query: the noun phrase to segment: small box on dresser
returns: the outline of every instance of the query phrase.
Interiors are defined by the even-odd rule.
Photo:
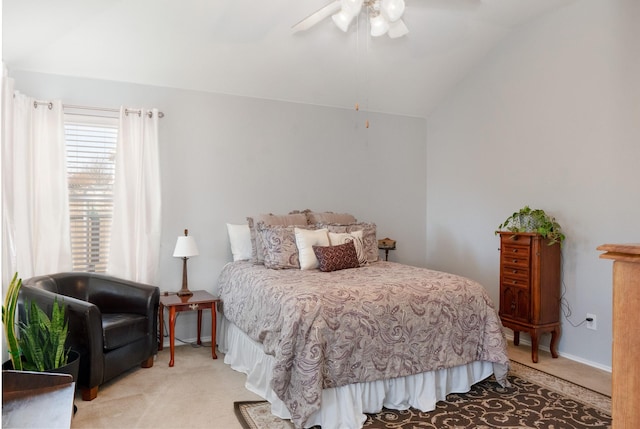
[[[560,334],[561,267],[560,243],[549,244],[549,240],[536,233],[517,233],[506,231],[500,231],[500,297],[499,315],[504,326],[514,331],[514,344],[519,345],[519,333],[522,331],[530,333],[532,346],[532,362],[538,362],[538,350],[540,334],[551,333],[550,350],[553,358],[557,358],[557,344]]]

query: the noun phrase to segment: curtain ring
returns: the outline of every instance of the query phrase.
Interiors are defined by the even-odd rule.
[[[137,110],[133,110],[125,109],[125,114],[127,117],[129,113],[137,113],[140,118],[141,116],[142,109]]]
[[[51,102],[46,103],[44,102],[40,102],[40,103],[36,100],[34,100],[33,104],[35,109],[37,109],[39,104],[46,104],[49,110],[52,110],[53,108],[53,103]]]

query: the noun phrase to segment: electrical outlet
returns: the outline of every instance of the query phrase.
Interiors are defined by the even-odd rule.
[[[588,319],[592,319],[591,321],[587,320],[586,325],[587,329],[596,330],[597,330],[597,322],[596,315],[594,314],[587,313],[586,318]]]

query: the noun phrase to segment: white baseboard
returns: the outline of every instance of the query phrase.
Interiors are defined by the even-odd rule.
[[[612,372],[612,367],[600,364],[596,362],[590,361],[577,356],[572,355],[567,353],[562,353],[558,352],[558,354],[564,358],[581,363],[610,373]],[[521,334],[520,339],[520,344],[526,345],[530,347],[531,343],[529,339],[524,337]],[[513,332],[509,330],[506,334],[507,339],[513,341]],[[540,345],[539,349],[550,353],[549,347],[545,345]]]

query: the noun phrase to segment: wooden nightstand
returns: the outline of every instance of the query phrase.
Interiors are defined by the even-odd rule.
[[[388,261],[388,255],[390,250],[395,250],[396,248],[396,241],[387,237],[387,238],[382,239],[378,240],[378,249],[380,250],[384,250],[385,252],[385,261]]]
[[[158,350],[163,350],[163,331],[164,309],[166,306],[169,310],[170,353],[170,359],[169,366],[174,367],[175,337],[175,326],[176,316],[178,312],[187,311],[197,311],[197,344],[201,345],[202,310],[206,309],[210,309],[212,322],[211,347],[212,359],[218,359],[215,352],[216,342],[216,305],[220,300],[211,294],[203,290],[193,291],[193,295],[181,297],[175,294],[160,296],[159,310],[158,314],[159,320],[159,339]]]

